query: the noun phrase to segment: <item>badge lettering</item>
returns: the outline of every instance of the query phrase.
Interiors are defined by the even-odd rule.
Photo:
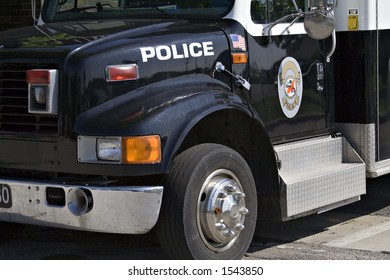
[[[213,56],[214,54],[213,42],[210,41],[206,42],[194,42],[189,44],[185,43],[178,45],[161,45],[154,47],[144,47],[140,48],[143,63],[144,62],[148,62],[149,59],[156,58],[161,61],[166,61],[172,59],[181,59],[193,57],[194,58],[205,56]]]

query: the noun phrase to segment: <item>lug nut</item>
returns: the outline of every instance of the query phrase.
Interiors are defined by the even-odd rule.
[[[224,236],[229,238],[235,236],[236,234],[234,231],[230,230],[227,231],[223,233]]]
[[[228,185],[223,188],[228,192],[235,192],[237,189],[237,187],[231,184]]]
[[[235,229],[239,231],[243,231],[245,228],[245,226],[241,224],[237,224],[235,227]]]
[[[239,213],[243,215],[247,215],[249,212],[249,211],[246,207],[242,207],[241,209],[240,207]]]
[[[218,198],[225,198],[229,195],[225,192],[221,192],[218,194]]]
[[[245,198],[245,194],[241,192],[237,192],[239,193],[235,193],[234,196],[238,199],[240,199]]]
[[[218,231],[223,231],[227,229],[226,225],[222,223],[216,223],[215,225]]]

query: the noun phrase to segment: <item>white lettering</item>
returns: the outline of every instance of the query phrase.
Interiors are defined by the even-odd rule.
[[[166,61],[172,59],[181,59],[193,57],[194,58],[205,56],[214,56],[213,42],[209,41],[200,43],[198,42],[194,42],[189,44],[185,43],[181,44],[182,49],[176,45],[160,45],[156,47],[144,47],[140,48],[143,63],[144,62],[148,62],[149,59],[156,58],[161,61]]]
[[[160,60],[167,60],[171,59],[172,55],[172,54],[171,50],[169,46],[167,46],[161,45],[163,46],[158,46],[156,49],[157,58]]]
[[[0,203],[3,202],[6,204],[8,204],[10,200],[10,194],[8,189],[4,187],[4,188],[1,189],[0,196]]]
[[[203,42],[202,44],[203,46],[204,56],[213,56],[214,54],[213,47],[213,43],[211,42]]]
[[[172,48],[173,58],[176,59],[180,59],[184,58],[184,54],[178,54],[178,51],[176,45],[172,45],[171,48]]]
[[[199,43],[191,43],[189,46],[190,55],[193,57],[201,57],[203,54],[202,49],[202,45]],[[195,48],[198,48],[198,51],[195,50]]]
[[[152,47],[142,47],[144,48],[140,48],[142,56],[142,58],[143,62],[147,62],[149,58],[151,58],[155,57],[155,49]]]
[[[185,43],[182,44],[183,47],[184,57],[187,58],[189,57],[189,54],[188,45]]]

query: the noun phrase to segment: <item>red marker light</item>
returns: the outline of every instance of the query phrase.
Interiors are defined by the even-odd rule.
[[[46,70],[28,70],[26,74],[26,80],[28,84],[50,84],[50,71]]]
[[[58,115],[58,93],[59,89],[58,82],[59,77],[58,76],[59,70],[55,69],[31,69],[26,71],[26,81],[28,84],[28,112],[32,114],[43,114]]]
[[[109,82],[124,81],[128,81],[135,80],[139,79],[138,68],[139,67],[135,64],[130,64],[126,65],[119,65],[107,66],[106,70],[107,80]]]

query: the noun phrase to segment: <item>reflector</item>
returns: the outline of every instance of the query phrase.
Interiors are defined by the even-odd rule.
[[[119,65],[107,66],[106,70],[107,80],[108,82],[123,81],[127,81],[136,80],[139,78],[138,71],[138,66],[135,64],[129,64],[127,65]]]
[[[232,60],[233,64],[244,64],[248,62],[248,57],[246,53],[232,53]]]
[[[46,70],[39,70],[33,69],[35,70],[28,70],[26,74],[26,80],[28,84],[49,84],[50,82],[50,71]]]

